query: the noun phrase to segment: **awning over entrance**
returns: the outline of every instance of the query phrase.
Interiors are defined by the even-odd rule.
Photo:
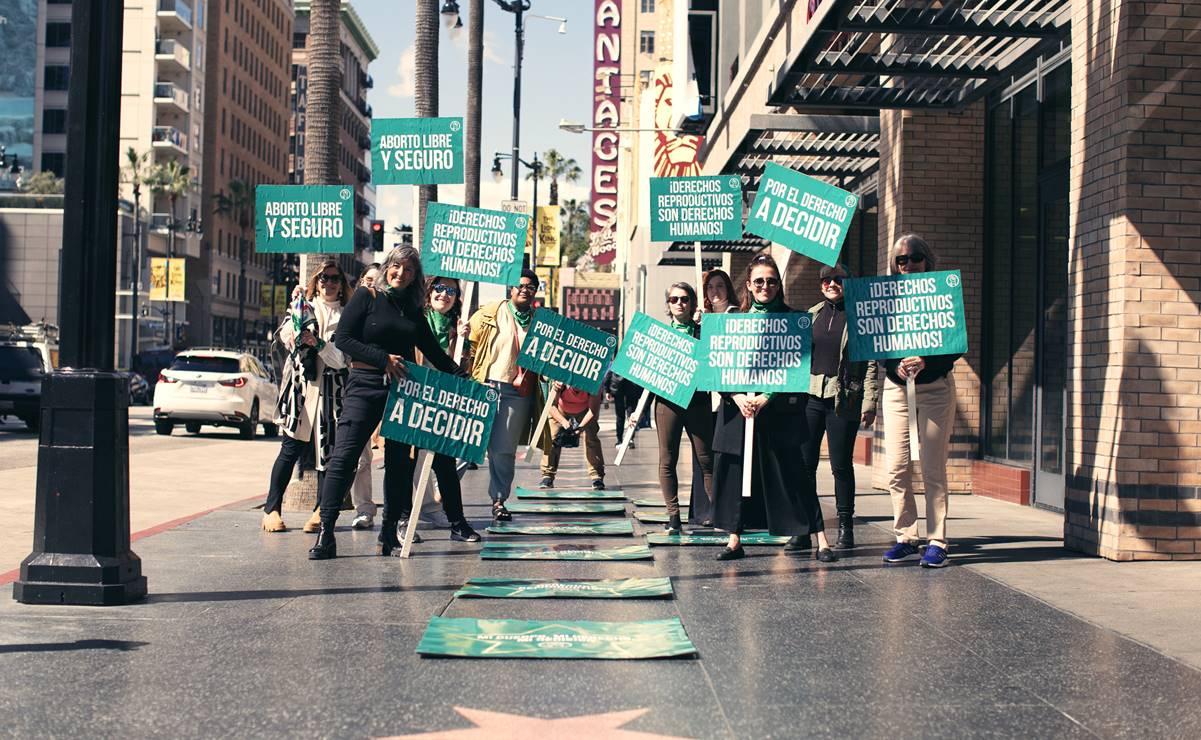
[[[750,235],[736,240],[702,243],[702,264],[706,269],[719,266],[723,253],[755,253],[770,246],[770,242]],[[677,265],[692,265],[694,261],[694,242],[673,242],[663,254],[658,264],[662,266]]]
[[[733,171],[741,174],[750,190],[757,191],[759,181],[766,163],[771,162],[799,171],[843,188],[853,189],[877,170],[878,163],[879,121],[873,116],[776,114],[760,114],[751,117],[751,126],[735,153]]]

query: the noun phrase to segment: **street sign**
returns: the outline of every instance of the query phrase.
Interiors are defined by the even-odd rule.
[[[639,311],[633,318],[612,369],[614,373],[635,383],[678,406],[688,408],[695,390],[695,379],[698,363],[694,355],[697,340]]]
[[[256,191],[255,252],[260,253],[354,253],[354,200],[352,187],[338,185],[258,185]]]
[[[535,373],[591,394],[597,394],[612,359],[616,343],[615,336],[545,309],[535,311],[533,321],[519,352],[518,365]]]
[[[483,463],[499,398],[497,391],[479,383],[406,362],[409,377],[392,385],[387,399],[380,433],[384,437],[420,448],[477,463]]]
[[[855,361],[879,360],[919,356],[961,354],[967,351],[966,325],[960,272],[955,270],[905,275],[848,279],[844,283],[849,355]]]
[[[650,178],[651,241],[719,241],[739,239],[742,235],[742,183],[739,175]]]
[[[754,202],[751,207],[745,230],[828,265],[836,264],[858,203],[858,196],[799,172],[768,162],[765,167]]]
[[[463,118],[411,118],[373,119],[371,127],[372,181],[376,185],[407,185],[458,184],[464,182],[463,146],[464,136]]]
[[[697,385],[699,390],[743,393],[762,392],[808,392],[810,382],[811,318],[808,313],[779,313],[775,314],[705,314],[702,321],[701,339],[696,348],[698,362]]]
[[[476,281],[513,286],[519,282],[522,266],[522,244],[531,219],[525,215],[432,202],[428,204],[422,244],[421,259],[423,269],[428,276],[442,275],[468,281]]]

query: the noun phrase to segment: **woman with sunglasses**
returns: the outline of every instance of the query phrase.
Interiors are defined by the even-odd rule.
[[[807,437],[804,415],[807,393],[776,393],[753,396],[743,393],[723,394],[713,441],[715,456],[713,474],[714,508],[713,525],[730,533],[729,545],[718,555],[717,560],[736,560],[745,556],[740,537],[744,529],[767,528],[771,535],[797,537],[817,536],[819,547],[815,557],[824,563],[837,560],[825,537],[823,517],[815,488],[806,476],[800,450]],[[751,314],[787,313],[792,310],[784,303],[781,276],[774,260],[769,255],[760,255],[751,261],[746,270],[743,312]],[[745,420],[755,417],[750,496],[743,498],[742,490]]]
[[[287,528],[281,517],[283,496],[296,464],[308,445],[314,445],[319,488],[333,448],[347,374],[344,354],[335,347],[334,340],[345,305],[350,295],[350,287],[338,263],[327,259],[309,279],[304,294],[316,322],[297,332],[291,315],[286,318],[277,333],[278,341],[289,350],[277,404],[277,414],[283,434],[281,448],[272,469],[261,527],[265,532],[284,532]],[[315,356],[311,371],[306,374],[304,353],[295,350],[306,347],[313,348]],[[320,517],[315,513],[305,527],[306,531],[316,531]]]
[[[850,271],[842,264],[823,267],[820,272],[821,291],[824,299],[809,309],[812,319],[811,374],[810,391],[805,414],[808,436],[802,451],[808,482],[816,489],[816,479],[823,436],[827,439],[830,464],[835,482],[835,495],[838,518],[837,550],[852,549],[854,545],[853,521],[855,497],[855,477],[853,459],[854,444],[860,425],[867,427],[873,425],[876,414],[877,384],[877,366],[875,362],[853,362],[847,352],[847,331],[843,284]],[[793,542],[794,547],[808,547],[810,542]]]
[[[668,534],[679,534],[682,530],[676,470],[682,433],[687,432],[694,455],[694,462],[700,469],[703,481],[701,490],[692,492],[691,508],[702,508],[707,512],[711,507],[712,478],[713,462],[712,457],[713,417],[708,393],[696,392],[685,409],[662,398],[656,398],[655,415],[659,447],[659,483],[669,519],[664,528]],[[696,305],[696,293],[689,283],[679,282],[670,286],[666,292],[667,311],[671,326],[674,330],[695,338],[699,336],[700,328],[694,319]],[[705,500],[698,500],[698,492]]]
[[[923,567],[940,568],[947,563],[947,542],[945,529],[948,507],[946,459],[955,417],[956,391],[952,371],[959,354],[886,360],[884,364],[886,377],[883,390],[884,432],[888,486],[893,503],[896,544],[883,555],[884,562],[895,563],[920,558]],[[917,510],[913,485],[910,455],[910,410],[905,385],[911,378],[915,383],[920,455],[926,512],[927,546],[923,554],[918,549]],[[936,270],[936,256],[923,237],[908,233],[897,240],[890,253],[890,274],[917,274]]]
[[[309,559],[320,560],[337,557],[334,529],[340,504],[352,484],[359,455],[382,416],[391,384],[406,376],[405,361],[414,362],[416,348],[422,351],[427,362],[440,371],[457,374],[458,369],[432,333],[424,311],[424,280],[418,251],[410,246],[393,248],[382,265],[376,287],[361,287],[353,294],[343,313],[335,344],[349,359],[350,370],[337,430],[336,444],[320,489],[320,532],[316,543],[309,551]],[[410,446],[386,438],[385,443],[384,504],[377,554],[387,556],[399,551],[398,526],[407,526],[411,511],[414,464]]]

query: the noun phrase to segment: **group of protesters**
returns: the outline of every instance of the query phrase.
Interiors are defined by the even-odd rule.
[[[541,378],[518,364],[520,349],[531,324],[539,277],[526,269],[505,299],[483,305],[464,322],[461,285],[451,277],[424,277],[417,249],[399,246],[379,265],[368,266],[354,291],[336,261],[326,261],[313,273],[277,336],[289,352],[277,410],[285,436],[271,474],[262,527],[271,533],[287,530],[280,514],[284,490],[307,445],[312,447],[318,476],[318,505],[304,530],[318,534],[310,559],[336,558],[335,523],[344,499],[352,492],[356,528],[372,528],[371,466],[374,446],[384,446],[384,504],[376,551],[382,556],[397,553],[408,526],[417,526],[411,502],[417,451],[404,443],[377,437],[390,385],[406,375],[405,362],[417,362],[485,384],[498,391],[498,405],[487,449],[488,487],[493,522],[513,519],[505,504],[512,490],[518,445],[533,442],[543,451],[541,488],[553,488],[562,449],[582,442],[593,489],[604,490],[605,463],[598,432],[601,396],[554,383],[550,390],[549,424],[531,441],[548,395]],[[946,455],[956,406],[952,371],[957,354],[863,363],[849,357],[843,281],[851,276],[845,265],[823,266],[812,307],[811,375],[808,392],[694,394],[686,408],[656,397],[653,410],[659,451],[659,483],[667,513],[666,533],[684,533],[677,472],[683,434],[690,440],[694,472],[687,520],[691,525],[725,531],[730,540],[717,557],[723,561],[743,559],[742,535],[751,529],[788,536],[787,550],[811,550],[819,562],[836,562],[836,550],[854,549],[855,477],[852,455],[859,428],[871,426],[882,403],[888,486],[892,498],[896,543],[883,555],[886,563],[918,559],[927,567],[942,567],[947,561]],[[706,272],[700,298],[692,285],[679,281],[665,292],[665,315],[673,329],[698,338],[703,313],[788,313],[781,272],[771,257],[763,253],[750,261],[738,289],[726,271]],[[438,453],[432,466],[450,538],[470,543],[481,540],[463,515],[460,478],[466,465]],[[912,274],[936,269],[936,254],[920,236],[902,236],[889,251],[889,274]],[[824,438],[833,475],[838,529],[835,541],[827,538],[816,478]],[[928,546],[920,550],[909,438],[911,427],[919,434]],[[906,384],[912,378],[916,387],[918,423],[911,426]],[[633,416],[632,396],[622,388],[622,409]],[[749,419],[754,419],[752,445],[743,445]],[[614,379],[606,386],[611,396],[627,380]],[[751,465],[749,493],[744,491],[744,466]],[[305,306],[307,321],[296,321],[298,306]]]

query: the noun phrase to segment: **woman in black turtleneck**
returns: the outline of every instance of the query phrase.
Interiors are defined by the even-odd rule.
[[[382,266],[376,289],[359,287],[343,311],[334,344],[351,362],[333,450],[319,494],[321,523],[318,541],[309,552],[309,559],[329,559],[337,556],[334,529],[341,503],[354,480],[359,455],[382,417],[390,385],[405,376],[404,362],[415,360],[415,348],[421,350],[427,362],[442,372],[455,373],[459,370],[434,337],[424,314],[424,280],[418,250],[408,246],[392,249]],[[385,443],[384,509],[377,553],[390,556],[395,548],[399,552],[398,523],[407,524],[411,511],[414,462],[410,446],[388,439]]]

